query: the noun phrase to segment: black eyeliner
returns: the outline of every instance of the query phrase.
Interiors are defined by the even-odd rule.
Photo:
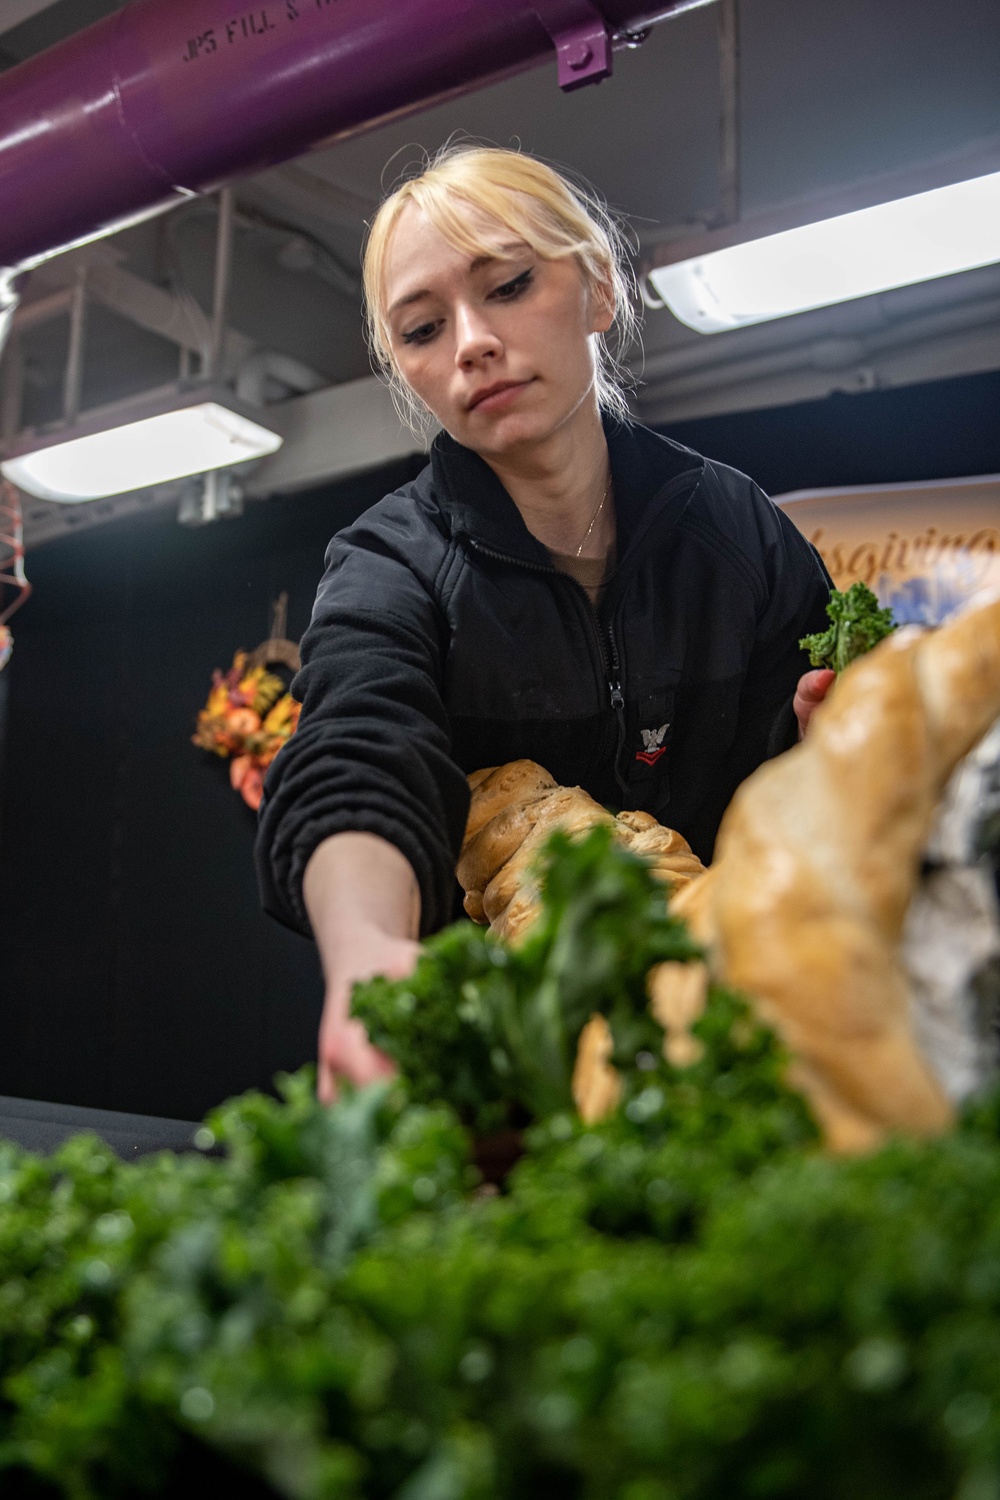
[[[517,276],[509,281],[502,284],[494,289],[493,296],[498,292],[521,288],[529,283],[534,271],[534,266],[528,268]]]

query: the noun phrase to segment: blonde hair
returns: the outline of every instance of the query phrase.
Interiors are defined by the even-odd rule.
[[[419,436],[426,432],[430,414],[400,375],[392,357],[391,338],[385,314],[384,271],[389,242],[403,209],[411,202],[421,209],[451,245],[470,256],[499,254],[510,232],[529,245],[540,258],[552,260],[574,257],[588,286],[595,291],[611,288],[616,314],[609,334],[597,334],[596,386],[600,407],[624,419],[630,415],[624,392],[629,378],[620,361],[638,333],[633,277],[623,232],[596,195],[535,158],[512,150],[464,144],[446,146],[427,161],[419,174],[404,181],[382,203],[371,224],[364,252],[363,271],[367,332],[374,363],[390,388],[401,416]],[[498,233],[491,235],[467,215],[470,205],[496,224]]]

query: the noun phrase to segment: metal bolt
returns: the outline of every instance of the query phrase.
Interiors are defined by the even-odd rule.
[[[652,27],[646,27],[635,31],[623,30],[614,33],[612,37],[612,43],[615,48],[622,47],[633,49],[640,47],[650,35]]]
[[[586,41],[582,41],[573,45],[567,52],[566,60],[569,67],[574,71],[581,71],[593,61],[594,55],[592,46]]]

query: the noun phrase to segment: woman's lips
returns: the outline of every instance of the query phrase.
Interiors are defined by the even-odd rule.
[[[531,381],[527,380],[519,382],[506,384],[473,401],[468,410],[478,412],[483,411],[488,412],[500,410],[507,406]]]

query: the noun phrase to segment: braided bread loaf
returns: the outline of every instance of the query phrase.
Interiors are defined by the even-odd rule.
[[[467,890],[466,910],[501,936],[516,940],[537,913],[537,893],[530,872],[535,854],[552,829],[611,824],[624,843],[655,858],[661,875],[672,883],[671,906],[709,951],[711,975],[751,995],[761,1015],[780,1032],[793,1057],[792,1080],[808,1097],[832,1151],[868,1150],[893,1130],[928,1135],[945,1130],[953,1118],[951,1106],[915,1039],[899,942],[934,814],[950,775],[1000,715],[1000,598],[981,599],[937,631],[901,630],[842,674],[801,745],[761,767],[741,786],[722,823],[714,866],[706,873],[681,837],[639,813],[613,817],[579,789],[558,788],[545,771],[527,760],[477,773],[459,876]],[[708,976],[703,966],[665,964],[650,975],[651,1007],[667,1031],[665,1051],[678,1066],[694,1055],[689,1027],[704,1002]],[[573,1090],[585,1118],[600,1118],[618,1098],[606,1025],[596,1017],[582,1035]]]
[[[543,768],[530,760],[519,760],[500,767],[483,769],[469,777],[472,799],[457,875],[465,891],[465,910],[476,921],[489,923],[492,934],[516,943],[538,915],[539,895],[533,868],[541,848],[556,827],[571,835],[601,824],[610,826],[617,841],[652,861],[653,873],[677,890],[703,873],[704,868],[681,835],[664,827],[648,814],[631,810],[614,817],[580,788],[561,788]],[[615,1109],[621,1094],[620,1078],[610,1061],[613,1048],[609,1029],[602,1016],[595,1015],[581,1033],[572,1083],[573,1095],[582,1118],[592,1122]]]
[[[913,1036],[907,980],[900,960],[899,941],[936,808],[950,774],[1000,715],[1000,600],[992,598],[975,603],[935,632],[902,629],[843,673],[800,746],[762,767],[741,786],[723,820],[713,870],[704,892],[691,890],[676,906],[694,917],[693,928],[712,947],[714,972],[754,997],[762,1015],[781,1032],[795,1059],[795,1079],[808,1097],[834,1151],[867,1150],[891,1130],[930,1135],[948,1127],[952,1109]]]
[[[465,891],[465,911],[476,921],[489,923],[492,934],[514,942],[530,926],[538,912],[538,891],[532,873],[538,852],[557,827],[570,835],[602,824],[610,826],[617,842],[652,861],[653,873],[678,889],[705,869],[682,837],[643,812],[627,811],[614,817],[580,788],[561,788],[543,768],[527,759],[480,771],[469,777],[472,798],[466,832],[456,874]]]

